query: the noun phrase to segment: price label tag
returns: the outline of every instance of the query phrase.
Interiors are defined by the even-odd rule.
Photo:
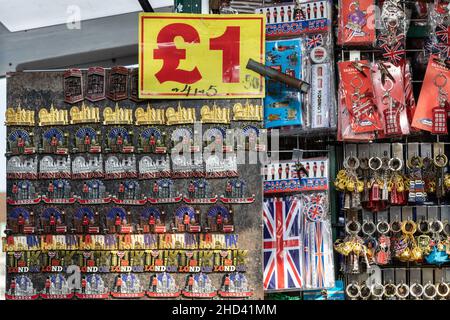
[[[264,77],[245,68],[249,58],[264,64],[265,26],[265,15],[212,15],[190,14],[165,14],[141,13],[139,17],[139,98],[167,99],[194,98],[247,98],[264,97]]]

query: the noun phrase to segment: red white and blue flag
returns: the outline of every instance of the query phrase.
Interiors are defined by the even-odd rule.
[[[303,287],[303,282],[301,261],[302,257],[301,250],[300,220],[300,200],[294,197],[282,199],[272,199],[264,201],[264,208],[263,212],[264,220],[264,290],[279,290]]]
[[[306,38],[307,42],[307,48],[310,49],[315,48],[315,47],[323,45],[323,38],[322,34],[316,34],[318,35],[313,35]]]

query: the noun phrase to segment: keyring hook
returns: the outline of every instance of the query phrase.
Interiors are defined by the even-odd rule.
[[[353,88],[358,89],[359,89],[363,86],[363,82],[361,78],[357,76],[354,76],[350,82],[350,84]],[[357,83],[354,82],[355,78],[357,80],[359,80],[359,82]]]
[[[442,72],[437,75],[436,76],[433,81],[434,81],[434,83],[437,87],[441,89],[442,88],[446,86],[447,82],[447,78]],[[441,85],[438,83],[438,79],[443,79],[443,83]]]

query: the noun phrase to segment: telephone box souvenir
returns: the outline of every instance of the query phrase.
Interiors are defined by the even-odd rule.
[[[220,232],[227,233],[234,232],[234,229],[232,213],[233,213],[231,209],[228,209],[221,205],[216,205],[208,209],[207,216],[207,224],[210,232]]]
[[[114,203],[118,204],[133,205],[143,205],[147,202],[147,198],[144,195],[141,189],[139,182],[134,180],[128,180],[126,181],[121,181],[115,184],[114,187],[116,191],[115,195],[112,199]]]
[[[72,150],[73,153],[101,153],[102,149],[101,144],[102,138],[101,131],[97,131],[91,127],[80,127],[76,132],[74,138],[75,146]]]
[[[76,200],[73,194],[71,186],[69,180],[58,179],[49,181],[47,185],[43,185],[46,187],[46,192],[42,195],[42,199],[44,203],[65,204],[73,204]]]
[[[106,190],[106,186],[104,184],[101,180],[94,179],[94,180],[83,181],[81,185],[81,190],[79,190],[80,194],[76,197],[79,204],[105,204],[111,202],[111,197],[107,194]]]
[[[212,196],[212,188],[207,180],[203,178],[198,179],[190,180],[187,186],[185,195],[183,199],[185,203],[192,204],[211,204],[216,203],[218,199],[217,195]]]
[[[145,296],[145,291],[141,283],[138,275],[131,273],[126,274],[120,274],[115,278],[114,283],[113,289],[111,292],[111,296],[114,298],[130,298],[134,299],[141,298]]]
[[[57,128],[51,128],[43,132],[41,140],[41,146],[39,149],[39,153],[63,154],[68,154],[68,133],[61,130]]]
[[[266,37],[270,38],[299,35],[306,33],[327,31],[330,27],[331,21],[331,10],[329,1],[308,1],[306,2],[296,1],[291,3],[276,4],[276,5],[268,7],[256,8],[254,13],[266,15]]]
[[[106,95],[110,100],[117,101],[127,99],[128,95],[128,86],[127,81],[128,83],[128,69],[121,66],[117,66],[112,68],[108,73],[107,80],[107,90]]]
[[[104,179],[114,179],[133,178],[137,178],[136,157],[134,154],[129,156],[121,156],[121,157],[113,155],[108,156],[105,162],[105,172]]]
[[[64,101],[71,104],[78,102],[83,100],[83,88],[82,71],[79,69],[70,69],[65,71],[63,77],[64,77],[64,81],[63,85],[64,89]]]
[[[66,217],[65,215],[65,211],[60,211],[55,208],[51,207],[44,210],[40,215],[39,220],[39,224],[41,233],[46,234],[67,233],[67,227],[65,224]]]
[[[248,191],[248,187],[246,181],[239,178],[227,180],[225,187],[225,193],[222,195],[220,197],[221,202],[225,203],[236,204],[247,204],[255,202],[255,193],[250,196],[247,195]]]
[[[153,127],[142,130],[139,136],[139,143],[138,152],[144,153],[148,153],[163,154],[167,153],[166,140],[166,133],[161,131],[156,128]]]
[[[109,130],[107,134],[107,147],[104,152],[121,153],[134,153],[133,136],[133,131],[127,129],[123,127],[116,127]]]
[[[140,107],[136,108],[135,113],[135,117],[136,119],[135,124],[138,125],[164,125],[166,122],[165,114],[165,110],[162,108],[152,108],[149,103],[146,108]]]
[[[133,111],[131,108],[121,107],[120,108],[117,102],[114,108],[114,109],[110,107],[106,107],[103,111],[103,124],[106,125],[129,125],[133,124],[133,115],[132,117]]]
[[[99,101],[105,99],[105,89],[106,85],[105,76],[105,69],[101,67],[90,67],[87,72],[86,95],[86,99],[93,102]]]
[[[207,274],[201,273],[197,274],[189,274],[186,278],[185,286],[182,291],[182,295],[187,298],[209,298],[209,299],[213,298],[217,295],[217,291],[216,287],[212,283],[212,281]]]
[[[39,119],[38,125],[41,126],[65,125],[69,124],[68,115],[68,111],[65,109],[61,109],[55,108],[52,104],[48,110],[45,108],[41,108],[38,113]]]
[[[47,155],[47,156],[42,157],[39,163],[39,179],[67,179],[71,178],[71,160],[70,155],[66,156],[55,156],[55,157]]]
[[[183,205],[179,207],[174,211],[174,220],[175,224],[174,226],[177,232],[189,232],[193,233],[201,231],[200,218],[200,210],[194,210],[194,207]]]
[[[428,131],[434,134],[447,134],[447,117],[449,109],[449,105],[447,96],[450,91],[450,81],[447,80],[450,78],[450,69],[446,64],[441,62],[436,55],[431,55],[429,60],[424,80],[422,86],[412,124],[412,127],[419,129]]]
[[[171,152],[200,152],[201,148],[201,145],[196,145],[197,141],[194,140],[194,133],[191,128],[187,127],[178,127],[173,130],[171,135],[172,145],[173,146]]]
[[[100,123],[101,119],[100,118],[100,108],[98,107],[85,105],[83,102],[81,106],[75,106],[71,107],[70,112],[70,124],[79,124],[96,123]]]
[[[148,179],[164,177],[168,177],[171,175],[171,171],[170,160],[168,155],[164,156],[161,156],[157,158],[153,158],[149,156],[142,157],[139,161],[139,179]]]
[[[117,233],[133,233],[132,217],[130,211],[126,212],[123,208],[117,207],[112,207],[108,212],[106,216],[106,225],[108,232],[112,234]]]
[[[74,295],[73,291],[69,286],[67,281],[63,274],[56,274],[48,275],[45,281],[44,288],[40,294],[40,298],[47,300],[55,300],[55,299],[59,300],[72,299]]]
[[[294,125],[298,125],[302,124],[302,107],[300,93],[280,82],[273,80],[267,80],[266,89],[267,93],[264,102],[264,121],[266,129],[267,128]],[[266,57],[267,65],[281,72],[298,79],[302,79],[302,39],[296,39],[271,41],[266,41]]]
[[[12,205],[31,205],[40,203],[42,197],[37,193],[33,183],[28,180],[18,180],[20,181],[15,181],[9,184],[7,193],[8,195],[7,200],[7,204]]]
[[[131,101],[138,102],[142,101],[139,97],[139,89],[138,85],[139,79],[139,70],[138,68],[134,68],[129,71],[129,83],[130,85],[129,98]]]
[[[12,277],[9,284],[9,288],[5,294],[6,300],[35,300],[39,298],[39,294],[34,286],[33,282],[27,275],[21,275],[16,277]]]
[[[22,129],[16,129],[11,132],[8,136],[8,147],[6,155],[21,155],[32,154],[36,153],[36,149],[34,145],[34,134],[33,130],[29,131]]]
[[[7,164],[6,169],[8,179],[38,179],[38,158],[36,157],[33,158],[20,156],[13,156],[7,160]]]
[[[148,297],[153,298],[178,298],[181,293],[180,289],[177,285],[174,278],[168,273],[164,272],[157,274],[151,274],[150,279],[149,288],[146,293]]]
[[[148,198],[148,202],[153,204],[168,203],[176,203],[182,201],[183,198],[181,193],[177,194],[175,189],[173,180],[165,178],[154,181],[150,185],[150,195]]]
[[[80,179],[101,178],[104,176],[103,167],[103,159],[101,154],[97,156],[87,155],[79,155],[74,158],[72,162],[72,179]]]
[[[375,8],[373,0],[339,0],[338,37],[337,41],[338,45],[347,46],[372,46],[376,40],[375,35],[375,22],[373,17]]]
[[[94,212],[92,208],[86,207],[81,207],[74,213],[73,218],[73,231],[78,234],[96,234],[100,233],[100,227],[98,226],[99,222],[99,216],[98,211]]]
[[[33,211],[29,211],[24,208],[20,207],[18,208],[14,208],[12,211],[8,212],[7,220],[7,224],[6,231],[13,234],[32,234],[36,233],[35,220]]]
[[[86,275],[83,275],[81,279],[81,287],[76,293],[75,291],[75,296],[79,299],[105,299],[109,298],[110,293],[107,285],[105,285],[104,281],[100,275],[96,274],[90,274]]]
[[[233,273],[224,275],[220,289],[217,294],[223,298],[232,298],[237,299],[248,298],[252,296],[253,294],[252,290],[249,286],[249,284],[245,274],[237,272]]]
[[[8,107],[5,113],[5,125],[10,126],[35,126],[35,111],[22,108],[19,104],[19,106],[15,108],[13,107]]]
[[[152,206],[152,207],[147,208],[142,211],[140,217],[140,226],[141,230],[145,233],[166,233],[165,219],[166,219],[164,211],[161,211],[157,208]]]

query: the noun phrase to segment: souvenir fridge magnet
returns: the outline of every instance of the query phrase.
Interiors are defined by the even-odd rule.
[[[159,130],[159,129],[153,127],[145,129],[140,133],[139,138],[139,146],[138,151],[144,153],[148,153],[163,154],[167,153],[166,140],[166,133]]]
[[[263,120],[263,106],[255,104],[250,104],[248,100],[245,101],[247,102],[243,105],[239,102],[234,104],[233,107],[233,121],[250,121],[259,122]]]
[[[11,132],[8,136],[8,147],[6,155],[16,155],[29,154],[33,154],[37,151],[34,145],[34,135],[33,130],[29,131],[22,129],[16,129]]]
[[[227,145],[228,142],[226,137],[227,131],[225,128],[219,126],[215,126],[207,129],[204,134],[204,147],[210,150],[211,153],[216,152],[220,153],[223,152],[233,152],[233,145]],[[228,141],[232,141],[231,139]]]
[[[20,156],[13,156],[7,160],[6,173],[7,171],[7,179],[38,179],[38,157],[30,158],[24,158]]]
[[[82,71],[79,69],[70,69],[64,72],[64,81],[63,85],[64,89],[64,101],[71,104],[78,102],[83,100],[83,90]]]
[[[72,299],[74,295],[73,290],[69,286],[67,281],[63,274],[58,273],[56,274],[52,274],[47,277],[44,283],[44,290],[40,293],[40,297],[45,300],[56,300],[54,299],[61,300]]]
[[[133,138],[134,134],[132,130],[128,130],[123,127],[116,127],[109,130],[107,134],[107,147],[104,152],[121,153],[133,153],[134,151]]]
[[[121,107],[120,108],[117,102],[114,108],[114,109],[110,107],[106,107],[103,111],[103,124],[106,125],[121,125],[126,124],[130,125],[133,124],[133,113],[131,108]]]
[[[127,91],[128,73],[128,69],[121,66],[117,66],[112,68],[108,73],[107,84],[107,96],[110,100],[117,101],[127,99],[128,95]]]
[[[253,290],[249,287],[249,283],[244,273],[235,272],[231,274],[225,274],[222,281],[220,290],[218,292],[219,296],[223,298],[232,298],[237,299],[248,298],[253,295]]]
[[[104,282],[101,276],[98,274],[91,274],[83,275],[81,279],[81,288],[75,292],[75,296],[79,299],[105,299],[109,298],[110,294],[108,286]]]
[[[216,203],[218,198],[217,195],[212,195],[212,189],[207,179],[201,178],[200,179],[190,180],[187,187],[187,191],[184,197],[184,202],[191,204],[211,204]]]
[[[180,103],[179,102],[177,108],[170,107],[166,109],[166,125],[170,126],[171,125],[189,124],[193,124],[196,120],[196,113],[195,108],[182,107]]]
[[[191,128],[187,127],[178,127],[172,131],[171,138],[173,147],[171,152],[181,151],[179,152],[199,152],[202,146],[196,144],[197,141],[194,140],[194,133]]]
[[[210,178],[237,177],[239,175],[237,167],[237,161],[236,154],[228,155],[224,157],[220,157],[214,154],[209,156],[209,157],[205,159],[205,178]]]
[[[132,155],[119,157],[114,155],[110,155],[105,162],[105,172],[104,179],[112,179],[133,178],[137,178],[137,173],[136,158],[134,154]]]
[[[160,179],[150,184],[151,190],[150,195],[152,195],[148,197],[148,202],[153,204],[164,203],[176,203],[182,201],[182,193],[177,194],[176,188],[175,188],[173,180],[166,178],[163,179]]]
[[[8,126],[34,126],[35,124],[35,111],[33,110],[29,110],[22,108],[19,104],[19,106],[15,108],[11,107],[8,107],[5,114],[5,124]]]
[[[339,4],[340,9],[339,13],[338,44],[341,45],[365,45],[372,46],[375,40],[375,27],[373,19],[371,19],[373,15],[374,5],[373,0],[341,0]]]
[[[242,128],[242,134],[237,136],[237,150],[260,151],[266,151],[266,146],[261,139],[261,133],[265,133],[265,130],[252,125],[247,125]]]
[[[75,202],[75,198],[72,191],[70,181],[63,179],[57,179],[53,180],[50,180],[46,186],[46,192],[42,195],[42,199],[44,203],[65,204],[71,204]]]
[[[132,233],[133,229],[131,218],[131,212],[126,212],[123,208],[119,207],[112,207],[108,212],[106,218],[106,225],[109,233],[113,234],[118,233],[123,233],[125,234]]]
[[[168,273],[164,272],[163,273],[153,274],[150,277],[150,282],[149,289],[147,292],[147,296],[151,298],[177,298],[180,296],[181,292],[180,288],[177,285],[173,276]]]
[[[145,292],[138,276],[138,275],[131,273],[126,274],[120,274],[115,278],[113,290],[111,292],[111,296],[114,298],[127,298],[136,299],[144,297]]]
[[[43,108],[40,109],[38,114],[39,118],[39,126],[64,125],[65,125],[69,124],[68,115],[68,111],[65,109],[58,109],[51,105],[49,109]]]
[[[96,123],[100,123],[100,111],[99,107],[92,106],[88,106],[83,103],[81,106],[75,106],[71,107],[70,112],[70,124]]]
[[[71,178],[71,160],[70,156],[57,156],[53,157],[53,156],[49,155],[42,157],[39,163],[39,179],[66,179]]]
[[[139,79],[139,70],[138,68],[134,68],[129,71],[129,78],[130,88],[129,95],[129,99],[135,102],[139,102],[142,101],[139,97],[138,93],[139,93],[138,83]]]
[[[200,212],[192,207],[187,205],[183,205],[179,207],[174,211],[175,227],[178,232],[201,232],[200,219]]]
[[[225,191],[224,195],[220,197],[221,202],[225,203],[236,204],[236,203],[243,204],[253,203],[255,199],[255,195],[253,194],[250,196],[247,195],[247,191],[248,187],[246,181],[241,179],[237,178],[235,179],[231,179],[226,182]]]
[[[39,219],[40,229],[42,233],[46,234],[67,233],[67,227],[65,224],[65,212],[53,207],[51,207],[44,210],[40,215]]]
[[[212,281],[207,274],[201,273],[197,274],[190,274],[186,277],[186,281],[184,289],[182,292],[183,296],[187,298],[207,298],[212,299],[217,295],[217,291],[216,287],[212,283]]]
[[[179,179],[193,177],[200,177],[205,176],[203,159],[200,153],[197,153],[196,155],[188,153],[190,154],[184,154],[176,155],[172,156],[172,172],[170,173],[171,177]],[[215,163],[220,166],[218,159]],[[221,169],[219,166],[218,170],[223,170],[223,166]]]
[[[234,231],[233,219],[232,214],[232,210],[228,210],[228,209],[221,205],[216,205],[208,209],[207,216],[207,224],[210,232],[218,232],[229,233]]]
[[[80,179],[101,178],[104,176],[103,165],[103,159],[101,154],[96,156],[90,155],[84,156],[86,155],[79,155],[74,158],[72,162],[72,179]]]
[[[145,209],[141,212],[140,219],[140,227],[143,233],[166,233],[165,218],[165,212],[158,209],[158,208],[152,206]],[[150,241],[144,240],[147,248]],[[156,239],[155,242],[156,245]]]
[[[100,233],[100,229],[98,226],[98,211],[94,212],[91,208],[87,207],[80,207],[75,213],[73,217],[73,231],[78,234],[96,234]]]
[[[136,122],[134,123],[137,125],[162,125],[166,123],[164,108],[153,108],[148,104],[146,108],[140,107],[136,108],[135,113]]]
[[[97,131],[91,127],[80,127],[75,133],[74,139],[74,143],[75,147],[72,150],[73,153],[79,153],[77,152],[86,153],[101,153],[102,150],[101,145],[101,131]]]
[[[8,300],[35,300],[39,298],[39,294],[36,289],[31,279],[26,275],[20,275],[16,277],[12,277],[9,284],[9,288],[5,294],[5,298]]]
[[[202,106],[201,110],[200,108],[201,123],[213,123],[228,124],[230,123],[230,119],[231,109],[224,107],[217,106],[214,101],[213,106],[206,105]]]
[[[157,158],[153,158],[149,156],[142,157],[139,161],[139,179],[149,179],[154,178],[167,177],[171,176],[171,172],[170,159],[168,155],[164,156],[161,156]]]
[[[139,182],[135,180],[128,180],[124,181],[120,181],[114,186],[116,191],[115,195],[112,199],[114,203],[118,204],[133,205],[143,205],[147,202],[147,198],[144,195],[141,189]]]
[[[7,223],[8,221],[6,230],[8,233],[19,234],[32,234],[36,233],[35,220],[33,211],[29,211],[25,208],[19,207],[8,212]]]
[[[41,196],[37,193],[33,183],[28,180],[19,180],[8,184],[8,191],[7,204],[12,205],[27,205],[38,204],[41,200]]]
[[[86,99],[92,102],[99,101],[105,99],[105,88],[106,84],[105,77],[105,69],[101,67],[90,67],[87,72],[86,95]]]
[[[68,154],[68,138],[69,134],[57,128],[51,128],[43,132],[41,142],[41,146],[38,151],[41,153],[64,154]]]

